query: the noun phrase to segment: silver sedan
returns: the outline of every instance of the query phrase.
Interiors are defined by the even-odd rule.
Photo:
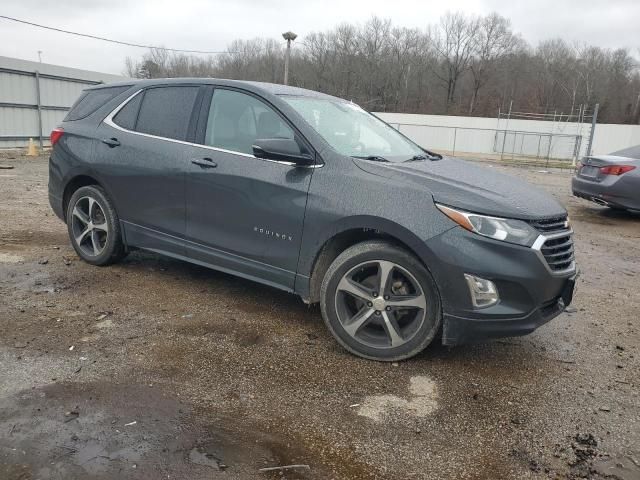
[[[598,155],[586,157],[578,164],[575,175],[572,180],[572,190],[574,195],[614,209],[629,210],[640,210],[640,145],[605,155]]]

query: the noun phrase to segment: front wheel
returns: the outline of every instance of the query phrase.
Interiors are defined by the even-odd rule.
[[[387,242],[375,240],[362,243],[351,247],[338,256],[327,271],[321,287],[321,310],[325,323],[338,342],[349,351],[364,358],[382,361],[394,361],[409,358],[426,348],[436,335],[441,324],[440,299],[436,285],[430,273],[415,257],[406,251]]]
[[[73,247],[79,256],[88,263],[100,266],[111,264],[123,258],[126,254],[122,240],[119,221],[114,207],[104,190],[98,186],[91,186],[80,187],[73,194],[70,199],[67,210],[67,223],[69,236]]]

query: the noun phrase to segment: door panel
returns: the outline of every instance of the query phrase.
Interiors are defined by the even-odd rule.
[[[184,145],[137,135],[118,130],[108,125],[102,124],[99,128],[100,138],[115,138],[120,142],[119,146],[112,148],[98,140],[96,147],[96,160],[102,163],[103,176],[113,197],[121,221],[141,226],[140,234],[148,228],[150,237],[157,237],[162,233],[175,236],[183,236],[185,231],[185,173],[188,161]],[[139,235],[126,239],[137,246],[157,249],[161,247],[154,239],[152,245],[145,243],[139,244]],[[175,251],[175,246],[169,250],[180,254],[183,250]]]
[[[122,110],[99,126],[96,147],[96,158],[113,198],[120,218],[124,224],[127,243],[140,247],[177,254],[184,255],[183,239],[185,232],[185,178],[189,163],[189,145],[182,143],[187,137],[199,87],[185,87],[151,88],[133,97]],[[155,136],[137,130],[153,131]],[[163,108],[172,110],[161,115]],[[140,107],[139,113],[132,109]],[[152,121],[156,114],[158,121]],[[172,101],[178,105],[171,106]]]
[[[271,108],[254,97],[242,93],[216,89],[208,116],[206,141],[218,149],[193,146],[191,156],[195,160],[207,158],[217,165],[210,168],[192,163],[188,167],[186,194],[188,255],[198,260],[235,270],[241,274],[292,289],[296,270],[308,190],[313,169],[295,167],[256,158],[247,151],[255,139],[265,135],[280,136],[294,133]]]

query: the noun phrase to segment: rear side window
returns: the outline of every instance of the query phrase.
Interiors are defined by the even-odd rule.
[[[198,86],[180,87],[164,87],[148,89],[144,94],[135,129],[136,131],[162,137],[180,140],[185,140],[192,112],[199,88]]]
[[[123,128],[134,131],[141,102],[144,95],[140,93],[132,99],[117,113],[113,119],[114,123]]]
[[[129,86],[120,86],[116,87],[110,87],[84,91],[82,94],[74,104],[64,119],[64,121],[72,121],[81,119],[86,117],[94,112],[104,104],[131,87]]]

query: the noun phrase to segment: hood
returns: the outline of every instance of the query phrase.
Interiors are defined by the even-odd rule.
[[[513,176],[500,173],[494,169],[451,157],[445,157],[436,161],[417,161],[402,163],[388,163],[354,159],[357,166],[369,173],[419,185],[425,188],[433,197],[436,202],[472,212],[494,216],[528,220],[566,215],[566,210],[551,195]]]

